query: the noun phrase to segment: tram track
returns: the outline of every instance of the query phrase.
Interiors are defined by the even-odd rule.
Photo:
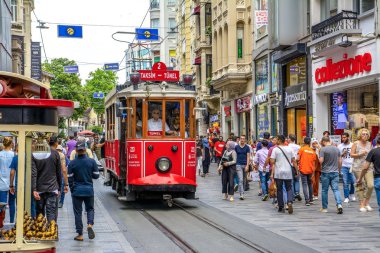
[[[188,210],[183,206],[179,203],[173,202],[173,206],[190,217],[183,218],[187,222],[193,223],[190,219],[195,219],[196,221],[201,222],[200,226],[204,225],[208,227],[209,231],[214,234],[218,234],[217,238],[221,241],[229,241],[233,240],[235,244],[239,244],[243,246],[242,252],[248,252],[269,253],[272,252],[237,234],[230,231],[224,227],[220,225],[197,213],[192,212]],[[170,225],[166,225],[165,219],[164,215],[161,216],[151,210],[147,210],[143,208],[138,208],[140,214],[158,229],[162,233],[170,240],[175,244],[184,252],[189,253],[202,252],[204,251],[199,249],[189,238],[172,228],[170,228]]]

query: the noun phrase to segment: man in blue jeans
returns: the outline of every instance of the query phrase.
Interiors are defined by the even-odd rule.
[[[364,166],[360,176],[357,181],[358,184],[362,184],[362,179],[366,173],[367,173],[371,163],[375,164],[374,165],[374,186],[376,194],[378,206],[379,206],[379,216],[380,214],[380,139],[379,137],[376,141],[376,148],[372,149],[368,154],[366,158],[366,163],[365,161]]]
[[[322,187],[322,207],[320,211],[323,213],[328,213],[328,192],[330,185],[333,192],[336,201],[337,211],[338,215],[343,213],[342,203],[340,195],[339,186],[339,175],[342,162],[341,154],[338,148],[332,145],[329,137],[326,136],[322,138],[322,148],[320,152],[319,160],[322,165],[321,177]]]
[[[353,162],[353,158],[351,158],[350,154],[352,146],[352,144],[349,139],[349,134],[347,133],[343,133],[341,137],[342,138],[342,142],[338,147],[340,151],[342,159],[342,168],[341,170],[343,178],[344,202],[345,203],[349,203],[349,201],[356,201],[355,194],[354,196],[355,191],[355,187],[354,185],[356,181],[354,174],[350,172],[350,168],[351,168]]]
[[[235,150],[237,154],[236,171],[238,178],[238,189],[240,196],[240,200],[244,200],[244,174],[248,172],[250,159],[250,150],[249,146],[245,143],[246,139],[245,135],[241,135],[240,139],[239,144],[235,146]]]
[[[78,234],[73,240],[79,241],[83,241],[83,237],[82,206],[84,202],[86,210],[87,216],[87,227],[88,235],[89,239],[95,239],[95,233],[93,229],[94,219],[94,194],[93,183],[92,179],[99,179],[99,171],[96,163],[93,159],[86,157],[86,145],[84,141],[78,141],[76,145],[76,151],[78,155],[74,160],[70,162],[68,169],[68,178],[72,199],[75,221],[76,231]]]

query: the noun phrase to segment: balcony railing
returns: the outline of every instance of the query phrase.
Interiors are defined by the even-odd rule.
[[[209,95],[212,96],[216,95],[220,95],[220,91],[215,90],[213,86],[210,86],[209,91]]]
[[[315,40],[322,37],[332,33],[340,30],[353,29],[359,29],[359,22],[358,15],[356,12],[348,11],[343,11],[338,14],[327,19],[320,23],[316,25],[312,26],[312,40]]]

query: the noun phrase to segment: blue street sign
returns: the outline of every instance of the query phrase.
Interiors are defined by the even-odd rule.
[[[146,28],[136,28],[135,31],[136,35],[136,39],[138,40],[142,40],[157,41],[159,40],[159,34],[158,29]]]
[[[104,65],[104,69],[107,70],[119,70],[119,64],[117,63],[108,63]]]
[[[79,67],[77,66],[64,66],[64,73],[78,73],[79,71]]]
[[[82,26],[61,25],[60,25],[57,26],[58,32],[58,37],[67,38],[83,38],[83,33]]]
[[[104,97],[104,93],[102,92],[94,92],[93,94],[93,98],[96,99],[103,99]]]

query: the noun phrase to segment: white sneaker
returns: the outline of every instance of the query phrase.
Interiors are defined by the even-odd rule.
[[[313,200],[318,200],[318,198],[319,197],[315,196],[314,195]]]
[[[222,198],[223,200],[227,200],[228,196],[227,194],[223,194]]]
[[[345,198],[344,203],[349,203],[350,199],[349,201],[349,198]]]
[[[349,196],[350,200],[350,201],[355,202],[356,200],[356,198],[354,194],[352,194]]]
[[[373,210],[368,204],[366,207],[365,205],[365,209],[370,212],[370,211],[374,211]]]
[[[361,213],[362,212],[367,212],[367,209],[364,207],[363,207],[359,209]]]

